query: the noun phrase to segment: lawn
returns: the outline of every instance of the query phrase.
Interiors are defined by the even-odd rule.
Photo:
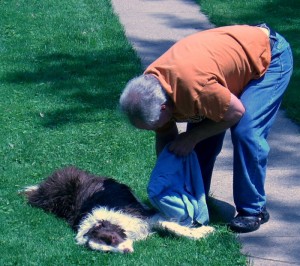
[[[223,225],[215,223],[218,232],[206,239],[196,241],[168,236],[153,235],[146,241],[141,241],[135,245],[135,253],[124,255],[93,252],[75,244],[74,238],[75,234],[64,221],[58,219],[37,209],[31,208],[17,192],[25,186],[37,183],[56,169],[68,165],[75,165],[96,174],[111,176],[131,186],[142,200],[146,202],[146,187],[150,173],[155,162],[154,139],[151,133],[133,129],[126,123],[117,110],[117,103],[121,90],[130,78],[141,72],[141,65],[139,59],[125,37],[124,32],[111,7],[109,0],[50,0],[36,1],[14,0],[0,0],[0,111],[0,152],[1,156],[0,175],[0,265],[157,265],[246,265],[246,259],[240,252],[240,247],[233,234],[229,233]]]
[[[300,0],[294,0],[285,1],[279,0],[251,0],[253,1],[243,0],[234,1],[232,0],[197,0],[201,7],[201,11],[205,13],[213,24],[217,26],[221,26],[235,24],[254,24],[264,22],[268,23],[273,28],[286,38],[291,45],[294,58],[294,70],[292,78],[283,100],[282,106],[286,111],[287,115],[294,121],[300,124],[300,94],[299,90],[300,78],[300,40],[299,36],[300,22]]]

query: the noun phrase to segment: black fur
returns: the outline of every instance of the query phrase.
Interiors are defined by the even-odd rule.
[[[75,231],[82,218],[86,216],[93,209],[98,206],[106,206],[108,209],[121,210],[134,216],[142,218],[148,217],[154,214],[153,211],[147,209],[136,199],[131,190],[127,185],[119,183],[111,178],[103,177],[92,175],[86,172],[73,167],[67,167],[55,172],[43,181],[39,186],[37,190],[27,193],[28,201],[32,206],[44,209],[46,211],[66,220]]]

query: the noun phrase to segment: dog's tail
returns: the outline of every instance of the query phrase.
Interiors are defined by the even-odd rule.
[[[61,218],[63,218],[69,221],[73,217],[77,210],[76,205],[76,199],[81,182],[80,176],[81,172],[77,169],[73,167],[68,167],[55,172],[38,185],[25,188],[22,192],[27,199],[29,204],[34,207],[41,208],[46,211],[52,213]]]
[[[24,195],[27,199],[38,190],[39,186],[37,185],[31,185],[33,186],[28,186],[18,191],[19,196],[20,195]]]

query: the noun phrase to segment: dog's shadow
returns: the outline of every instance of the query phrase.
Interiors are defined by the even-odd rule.
[[[180,236],[175,234],[174,232],[166,230],[162,228],[155,228],[155,234],[162,238],[180,239],[182,237]]]

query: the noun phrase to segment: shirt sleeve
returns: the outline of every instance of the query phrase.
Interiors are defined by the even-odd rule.
[[[196,100],[196,104],[199,109],[199,113],[200,113],[207,118],[212,120],[216,122],[220,122],[223,118],[230,105],[231,94],[228,88],[224,87],[219,83],[215,82],[211,84],[206,84],[199,92],[198,96]]]

